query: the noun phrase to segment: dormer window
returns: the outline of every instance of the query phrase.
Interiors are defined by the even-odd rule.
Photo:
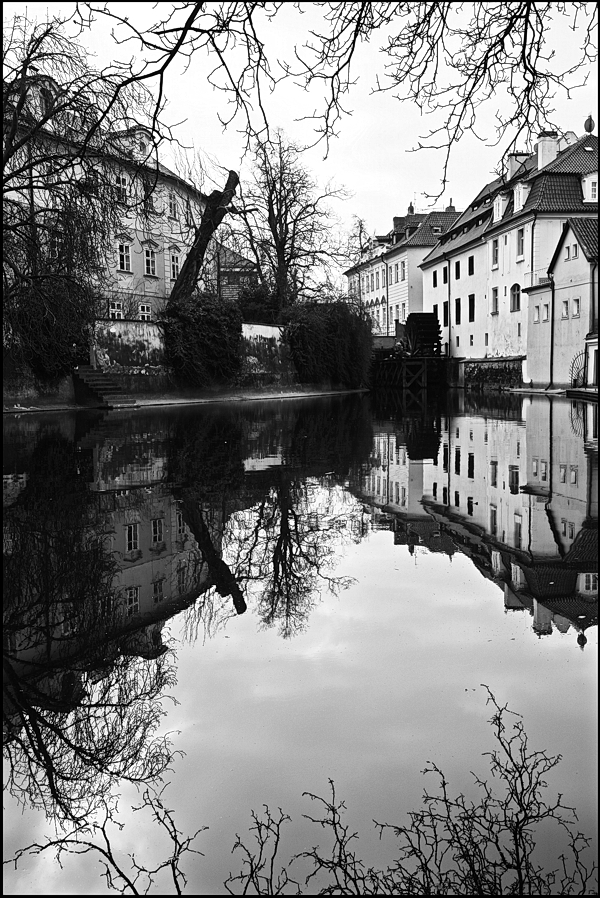
[[[514,212],[522,211],[529,193],[529,185],[522,183],[518,183],[514,189],[513,194]]]
[[[598,203],[598,174],[596,171],[585,176],[582,180],[583,201],[587,202]]]
[[[493,221],[496,222],[501,220],[504,214],[508,201],[508,196],[505,194],[500,194],[495,197],[494,202],[493,217]]]

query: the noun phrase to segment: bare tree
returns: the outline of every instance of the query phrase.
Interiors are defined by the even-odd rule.
[[[223,93],[223,125],[240,120],[249,144],[255,135],[269,136],[268,95],[282,80],[293,79],[306,90],[317,89],[316,109],[307,119],[327,148],[347,113],[364,44],[379,39],[383,65],[374,74],[374,92],[389,92],[400,100],[415,103],[425,112],[440,112],[442,122],[418,139],[416,148],[439,147],[445,149],[441,181],[444,188],[450,154],[463,135],[479,126],[477,111],[483,103],[495,109],[501,98],[507,113],[497,113],[496,137],[506,151],[546,127],[561,128],[553,119],[555,94],[562,91],[568,96],[586,80],[596,56],[597,5],[589,2],[552,3],[545,0],[516,0],[510,3],[482,2],[458,3],[427,0],[420,2],[324,2],[312,5],[309,27],[302,20],[303,4],[226,2],[209,4],[179,2],[161,5],[162,18],[143,30],[111,4],[92,3],[78,4],[81,18],[88,24],[98,15],[108,15],[117,25],[117,38],[123,45],[133,41],[144,50],[144,62],[136,73],[141,79],[159,75],[162,88],[166,71],[177,57],[189,62],[196,53],[207,60],[210,67],[208,82]],[[298,38],[293,61],[279,61],[276,49],[268,48],[268,21],[294,15]],[[567,27],[579,34],[579,49],[570,61],[557,65],[556,50]]]
[[[256,263],[261,281],[270,285],[276,297],[276,306],[280,311],[293,304],[298,298],[309,299],[322,287],[324,276],[338,259],[339,253],[334,216],[329,204],[331,200],[346,198],[347,192],[330,184],[320,188],[301,160],[301,148],[287,140],[281,131],[277,131],[272,141],[258,141],[254,144],[253,165],[250,181],[243,187],[241,203],[236,208],[245,226],[245,236]]]

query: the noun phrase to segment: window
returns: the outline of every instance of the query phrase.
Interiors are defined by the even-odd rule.
[[[468,312],[469,322],[475,322],[475,294],[470,294],[468,298]]]
[[[448,473],[449,455],[449,448],[447,444],[444,444],[443,449],[443,471]]]
[[[172,190],[169,194],[169,218],[177,219],[178,215],[178,211],[177,196]]]
[[[473,497],[468,497],[467,500],[467,513],[469,516],[473,516],[473,507],[474,509]]]
[[[129,552],[137,551],[139,548],[139,523],[133,523],[126,526],[126,551]]]
[[[460,505],[460,496],[458,491],[455,491],[454,496],[454,504],[457,509]]]
[[[380,278],[379,271],[378,271],[376,272],[375,273],[375,288],[378,290],[380,286]]]
[[[400,320],[400,306],[398,305],[396,305],[395,310],[395,320],[398,321]]]
[[[519,284],[515,284],[511,287],[510,298],[510,311],[520,311],[521,303],[521,289]]]
[[[518,466],[514,465],[509,465],[509,490],[511,494],[518,494],[519,490],[519,470]]]
[[[487,332],[484,335],[484,345],[487,347],[489,344],[489,336]]]
[[[127,587],[126,592],[126,610],[128,616],[139,613],[139,587],[135,586],[133,587]]]
[[[576,318],[580,317],[580,299],[575,297],[572,301],[573,304],[572,309],[572,318]]]
[[[399,268],[398,263],[394,263],[394,282],[397,283],[399,278],[398,271]]]
[[[565,254],[564,259],[566,260],[570,260],[571,254],[570,246],[566,246],[565,249]]]
[[[446,300],[443,304],[443,326],[448,328],[449,320],[449,304]]]
[[[129,244],[125,243],[119,243],[118,247],[119,257],[119,271],[131,272],[131,248]]]
[[[474,336],[472,335],[470,335],[469,340],[469,345],[472,347],[474,344]]]
[[[519,457],[520,457],[521,453],[521,445],[520,441],[517,441],[516,444],[516,456]]]
[[[456,338],[456,347],[458,348],[460,345],[460,338],[458,335]]]
[[[160,602],[164,599],[163,584],[163,580],[157,580],[153,582],[153,599],[154,603]]]
[[[461,299],[456,297],[455,302],[455,324],[458,325],[461,323]]]
[[[146,214],[154,212],[154,183],[144,182],[143,185],[143,194],[144,192],[143,203],[144,213]]]
[[[474,275],[474,256],[472,255],[468,257],[468,275]]]
[[[559,475],[561,484],[562,483],[566,483],[567,477],[567,465],[565,464],[561,464],[559,470]]]
[[[139,320],[146,321],[151,321],[151,305],[147,303],[139,303]]]
[[[543,304],[542,311],[542,321],[548,321],[549,319],[549,304]]]
[[[468,453],[468,470],[467,475],[469,479],[474,479],[475,474],[474,476],[475,455],[472,453]]]
[[[498,293],[498,288],[493,286],[492,291],[492,304],[491,315],[497,315],[499,310]]]
[[[584,590],[587,592],[598,592],[598,575],[595,573],[588,573],[584,575]]]
[[[597,181],[591,181],[590,188],[590,197],[592,201],[596,202],[597,200]]]
[[[437,270],[434,270],[432,274],[433,282],[433,287],[436,288],[437,286]]]
[[[461,468],[461,452],[459,448],[455,448],[455,463],[454,467],[455,471],[455,474],[459,475]]]
[[[145,274],[148,276],[156,276],[156,251],[151,247],[145,247]]]
[[[432,310],[435,316],[439,319],[438,305],[436,304],[434,304]]]
[[[401,281],[407,280],[406,279],[406,263],[407,262],[403,261],[400,264],[400,277]]]
[[[517,258],[524,258],[524,228],[519,228],[517,231]]]
[[[521,323],[518,323],[517,328],[517,333],[518,337],[521,337]]]
[[[456,261],[455,264],[455,278],[456,280],[460,279],[460,261]]]
[[[382,286],[386,286],[386,267],[383,267],[381,271],[382,282]]]
[[[521,548],[522,544],[522,519],[521,515],[515,514],[514,517],[514,544],[515,548]]]
[[[497,510],[496,506],[490,506],[490,531],[492,536],[497,536]]]
[[[443,505],[447,505],[448,503],[448,491],[447,487],[443,487],[443,492],[442,499]]]
[[[152,544],[160,543],[164,541],[164,524],[163,519],[160,518],[152,520]]]
[[[540,469],[541,471],[540,478],[542,482],[547,482],[548,478],[548,464],[546,460],[542,460]]]
[[[569,301],[567,300],[563,300],[562,303],[562,318],[566,320],[569,316]]]
[[[120,301],[109,301],[109,318],[117,320],[123,319],[123,303]]]
[[[118,202],[125,203],[127,202],[128,194],[128,178],[124,175],[118,175],[116,178],[117,200]]]
[[[537,478],[538,476],[538,459],[534,458],[533,460],[532,458],[532,473],[533,477]]]
[[[179,275],[180,271],[180,254],[177,252],[171,251],[170,256],[171,280],[176,281]]]
[[[448,284],[448,267],[444,266],[442,270],[442,279],[444,284]]]
[[[569,522],[568,527],[568,538],[573,540],[574,536],[574,524],[573,522]]]
[[[402,303],[401,306],[401,318],[403,323],[406,322],[406,303]]]
[[[567,534],[567,523],[566,519],[561,519],[561,529],[562,535],[566,536]]]
[[[574,259],[578,258],[578,246],[579,245],[576,244],[572,245],[572,258]]]
[[[391,264],[388,268],[388,283],[391,284],[392,282],[392,268]]]
[[[371,272],[370,277],[370,285],[371,291],[374,291],[375,287],[374,284],[374,274],[375,273]]]
[[[577,485],[578,481],[578,467],[576,466],[571,466],[570,469],[570,483],[573,485]]]
[[[176,513],[176,522],[177,532],[178,538],[185,534],[185,526],[184,522],[183,513],[179,509]]]
[[[534,323],[539,323],[540,319],[540,307],[541,306],[537,305],[534,308],[534,314],[533,319]]]
[[[492,267],[498,267],[499,261],[499,242],[497,238],[492,241]]]
[[[180,595],[185,592],[186,582],[186,571],[184,567],[179,567],[177,570],[177,588]]]

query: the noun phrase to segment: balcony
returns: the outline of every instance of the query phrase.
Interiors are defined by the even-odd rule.
[[[543,268],[531,272],[525,273],[523,287],[526,289],[550,284],[550,279],[548,276],[547,268]]]

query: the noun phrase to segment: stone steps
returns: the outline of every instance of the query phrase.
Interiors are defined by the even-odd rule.
[[[99,369],[95,369],[91,366],[82,366],[74,370],[73,375],[77,385],[77,381],[90,393],[99,400],[102,407],[109,408],[133,407],[136,405],[135,400],[126,397],[119,385],[111,376]]]

